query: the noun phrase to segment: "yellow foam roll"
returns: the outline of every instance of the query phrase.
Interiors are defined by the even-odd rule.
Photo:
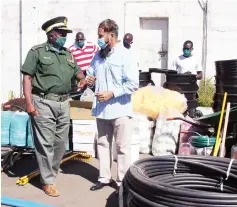
[[[134,112],[142,113],[143,114],[153,119],[156,119],[159,115],[161,112],[163,116],[164,115],[169,112],[172,108],[179,112],[182,113],[186,110],[187,110],[187,101],[185,97],[181,94],[175,91],[172,91],[168,89],[165,89],[161,87],[148,86],[146,87],[138,89],[133,95],[132,98]]]

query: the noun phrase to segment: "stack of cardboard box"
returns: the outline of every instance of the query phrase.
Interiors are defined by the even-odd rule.
[[[97,130],[95,117],[91,116],[92,102],[88,102],[76,100],[70,102],[70,114],[72,121],[72,135],[73,147],[73,151],[84,151],[86,152],[93,157],[95,157],[96,153],[96,142]]]

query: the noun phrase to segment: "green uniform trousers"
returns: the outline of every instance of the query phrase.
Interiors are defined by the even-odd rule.
[[[66,142],[68,138],[70,122],[70,113],[69,102],[68,100],[60,102],[44,99],[36,95],[32,95],[33,104],[40,114],[37,116],[32,116],[32,125],[33,137],[35,148],[36,157],[38,162],[39,167],[41,176],[41,184],[53,184],[56,176],[59,170],[60,164],[61,161],[66,149]]]

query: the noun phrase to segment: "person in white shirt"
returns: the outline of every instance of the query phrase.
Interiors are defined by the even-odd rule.
[[[175,60],[171,66],[170,70],[178,70],[176,71],[180,74],[197,74],[197,80],[201,80],[203,75],[202,73],[202,69],[198,62],[196,58],[192,53],[193,49],[193,42],[189,40],[187,41],[185,41],[183,45],[183,55],[181,55]]]

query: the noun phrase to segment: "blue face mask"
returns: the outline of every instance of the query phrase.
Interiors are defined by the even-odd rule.
[[[84,46],[84,41],[80,42],[76,42],[77,46],[81,48]]]
[[[57,38],[55,42],[54,47],[58,49],[62,48],[66,42],[66,37],[61,37]]]
[[[191,50],[187,49],[185,49],[183,50],[183,54],[185,57],[189,57],[191,54]]]
[[[105,49],[107,47],[108,43],[105,43],[104,38],[100,38],[99,40],[98,38],[98,45],[101,49]]]

